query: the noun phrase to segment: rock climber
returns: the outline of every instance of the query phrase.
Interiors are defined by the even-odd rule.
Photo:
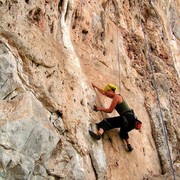
[[[97,126],[98,132],[96,133],[92,132],[94,131],[89,131],[90,134],[92,138],[96,140],[100,140],[104,132],[114,128],[120,128],[120,130],[119,134],[121,138],[125,140],[127,147],[128,151],[132,151],[133,149],[130,143],[129,142],[129,137],[128,132],[136,128],[136,129],[142,127],[135,127],[136,123],[136,121],[138,121],[142,124],[136,117],[133,110],[129,108],[129,107],[121,95],[116,93],[115,91],[118,89],[115,85],[111,84],[109,84],[106,86],[105,86],[104,90],[100,88],[93,84],[92,85],[93,87],[97,89],[100,93],[112,99],[112,101],[109,107],[110,108],[105,108],[97,106],[96,105],[94,111],[102,111],[106,113],[111,113],[114,109],[118,112],[120,116],[115,117],[107,118],[96,124]]]

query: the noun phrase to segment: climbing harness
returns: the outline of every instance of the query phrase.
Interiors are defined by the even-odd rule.
[[[151,59],[150,57],[149,59],[148,45],[146,35],[146,33],[144,29],[145,29],[143,24],[140,18],[140,22],[144,36],[146,46],[145,48],[147,52],[148,53],[145,53],[146,58],[149,62],[151,70],[153,76],[153,80],[155,89],[158,102],[158,106],[160,111],[160,114],[163,126],[163,130],[165,137],[166,144],[168,152],[169,160],[170,160],[170,164],[172,172],[172,173],[174,180],[176,180],[173,164],[171,157],[169,145],[168,140],[167,131],[164,121],[164,117],[162,111],[159,95],[157,86],[156,81],[156,79],[154,73],[154,68],[153,63]],[[141,6],[140,8],[138,0],[137,1],[137,5],[139,17],[140,17],[140,12]]]

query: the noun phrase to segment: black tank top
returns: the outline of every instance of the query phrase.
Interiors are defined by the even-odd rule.
[[[124,100],[124,98],[122,102],[122,103],[116,105],[115,110],[116,108],[116,110],[120,115],[124,112],[130,110],[129,106],[128,105]]]

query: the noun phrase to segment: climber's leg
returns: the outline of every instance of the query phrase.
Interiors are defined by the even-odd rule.
[[[122,139],[125,140],[127,147],[128,151],[132,151],[133,149],[130,143],[129,142],[129,136],[127,131],[123,128],[122,129],[121,127],[120,132],[119,134]]]

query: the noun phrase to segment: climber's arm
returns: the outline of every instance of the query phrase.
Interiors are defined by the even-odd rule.
[[[105,95],[104,91],[102,91],[104,90],[98,87],[92,83],[93,88],[96,88],[101,94]]]

